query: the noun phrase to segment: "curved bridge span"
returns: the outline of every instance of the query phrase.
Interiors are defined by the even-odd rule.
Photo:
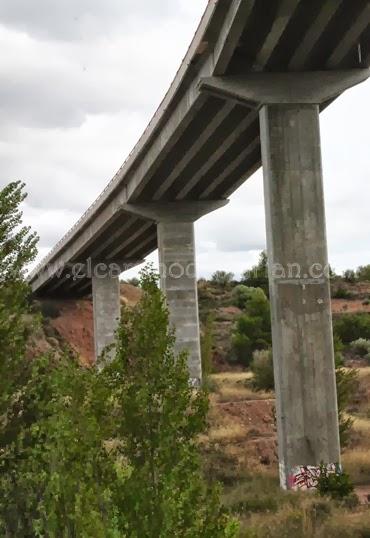
[[[30,280],[35,293],[44,294],[86,293],[90,291],[92,281],[80,279],[77,284],[55,276],[51,264],[59,267],[64,264],[86,261],[89,257],[113,261],[142,259],[157,247],[156,226],[147,221],[133,216],[123,210],[124,204],[136,202],[226,199],[261,166],[260,131],[258,109],[238,99],[228,99],[214,91],[202,91],[202,80],[216,76],[240,77],[254,73],[270,73],[333,70],[366,69],[369,65],[370,51],[370,6],[367,0],[211,0],[173,83],[145,132],[128,158],[97,200],[30,276]],[[335,96],[330,96],[320,107],[325,108]]]
[[[226,204],[229,196],[263,164],[278,433],[281,486],[285,488],[301,488],[303,474],[318,477],[323,462],[329,472],[340,472],[340,453],[323,188],[319,113],[346,90],[370,77],[370,0],[210,0],[190,47],[165,98],[131,154],[97,200],[28,278],[34,294],[40,296],[78,297],[92,292],[94,307],[94,328],[96,355],[98,360],[104,348],[113,342],[120,312],[119,274],[126,268],[137,264],[158,247],[161,270],[161,286],[166,296],[171,322],[176,331],[176,348],[188,350],[190,375],[196,385],[201,379],[200,338],[195,267],[194,222],[203,215]]]

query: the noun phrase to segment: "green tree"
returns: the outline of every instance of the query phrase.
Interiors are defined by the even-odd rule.
[[[350,283],[354,283],[356,280],[356,274],[354,270],[350,269],[347,269],[343,274],[343,278],[346,282]]]
[[[198,435],[205,430],[208,405],[208,395],[202,390],[194,390],[189,382],[186,354],[174,355],[174,334],[169,330],[168,314],[163,295],[157,285],[157,277],[149,267],[142,274],[141,285],[143,296],[135,309],[122,309],[122,321],[118,336],[117,356],[113,362],[102,374],[107,385],[111,387],[113,407],[108,416],[114,416],[112,437],[120,439],[117,451],[129,469],[129,475],[119,493],[125,499],[120,507],[119,522],[121,530],[131,537],[150,538],[235,536],[236,530],[235,524],[230,521],[220,506],[217,488],[208,488],[202,476],[197,440]]]
[[[37,237],[28,227],[22,226],[22,212],[20,207],[26,196],[24,192],[24,185],[19,182],[12,182],[0,191],[0,343],[0,417],[5,414],[15,393],[25,384],[30,371],[29,366],[24,360],[27,341],[32,328],[30,321],[29,290],[24,280],[24,275],[26,267],[36,256]],[[4,428],[0,426],[0,435],[5,436]]]
[[[220,506],[217,488],[208,488],[202,477],[196,439],[206,425],[207,395],[201,390],[196,392],[190,387],[185,356],[175,357],[173,350],[174,336],[168,331],[168,313],[152,272],[145,273],[142,283],[145,296],[134,311],[124,310],[123,322],[118,335],[117,359],[102,372],[81,368],[68,356],[57,359],[51,355],[30,360],[25,359],[29,325],[28,288],[24,281],[24,265],[35,256],[36,236],[22,226],[19,206],[24,199],[23,186],[15,182],[0,192],[1,230],[0,316],[1,338],[2,384],[0,426],[0,535],[6,538],[46,536],[53,538],[132,538],[185,536],[233,537],[238,530]]]
[[[29,290],[24,278],[27,264],[33,260],[36,254],[37,236],[27,227],[22,225],[21,203],[25,200],[24,185],[14,181],[0,191],[0,407],[0,535],[6,537],[62,536],[68,538],[74,536],[104,538],[110,536],[115,508],[106,499],[108,485],[117,480],[114,466],[103,446],[105,421],[99,421],[98,409],[104,409],[105,395],[98,406],[99,386],[96,382],[96,371],[80,369],[68,356],[58,361],[51,356],[41,357],[31,360],[25,357],[30,334],[37,322],[37,317],[30,307]]]
[[[69,356],[54,364],[49,356],[34,360],[31,377],[22,399],[23,418],[21,431],[12,443],[5,446],[0,458],[1,472],[0,528],[5,536],[39,536],[77,538],[114,538],[118,536],[115,521],[117,506],[113,500],[113,493],[124,481],[124,470],[117,469],[117,461],[106,445],[108,430],[105,414],[107,391],[101,384],[96,370],[80,368]]]
[[[271,328],[270,307],[268,299],[262,289],[256,288],[249,294],[249,298],[245,303],[244,313],[238,319],[232,337],[233,350],[237,361],[248,367],[249,365],[254,351],[268,349],[271,345]]]
[[[224,289],[228,287],[230,285],[234,278],[234,273],[230,272],[222,271],[216,271],[212,276],[211,280],[213,284],[220,287]]]
[[[370,281],[370,263],[369,265],[363,266],[358,267],[357,271],[356,272],[356,276],[359,281]]]
[[[259,257],[258,263],[250,269],[244,272],[242,279],[242,283],[249,287],[253,287],[260,288],[265,292],[266,296],[269,296],[268,264],[268,259],[266,251],[262,251]]]

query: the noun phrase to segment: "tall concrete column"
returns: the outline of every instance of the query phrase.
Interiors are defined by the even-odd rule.
[[[340,452],[329,277],[326,235],[319,121],[319,106],[311,104],[301,105],[265,105],[260,112],[262,152],[263,163],[270,290],[272,317],[273,348],[277,409],[281,487],[296,488],[312,484],[321,462],[328,465],[333,472],[340,461]]]
[[[315,487],[322,462],[331,473],[340,471],[340,451],[329,282],[326,238],[319,121],[319,105],[339,96],[342,92],[367,79],[370,73],[369,69],[354,69],[346,71],[303,72],[253,72],[242,75],[203,78],[199,84],[199,90],[226,100],[232,100],[259,111],[265,197],[274,361],[281,484],[283,488],[308,489]]]
[[[92,279],[93,311],[94,323],[94,332],[95,356],[99,368],[104,365],[101,361],[102,354],[106,347],[114,343],[115,333],[118,326],[120,315],[120,282],[118,276],[112,276],[108,273],[100,276],[93,274]],[[112,350],[104,359],[108,360],[114,356],[114,352]]]
[[[194,234],[194,222],[208,213],[226,205],[229,200],[216,200],[218,201],[166,202],[151,202],[144,204],[125,204],[124,211],[155,221],[157,225],[158,245],[160,269],[160,284],[168,305],[170,325],[174,328],[176,338],[175,351],[188,351],[188,361],[189,375],[193,385],[201,384],[202,375],[197,285]]]
[[[190,378],[196,383],[201,381],[202,375],[200,344],[200,337],[195,253],[194,234],[194,222],[165,221],[157,224],[160,271],[160,282],[161,288],[166,297],[170,323],[175,329],[176,338],[175,351],[180,352],[186,350],[188,354],[188,363]]]

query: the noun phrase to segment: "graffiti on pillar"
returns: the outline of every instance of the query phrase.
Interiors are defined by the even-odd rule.
[[[321,466],[296,466],[288,476],[288,488],[296,491],[303,490],[307,490],[316,489],[320,475],[321,471]],[[341,466],[337,464],[326,464],[326,472],[329,474],[340,474],[342,471]]]

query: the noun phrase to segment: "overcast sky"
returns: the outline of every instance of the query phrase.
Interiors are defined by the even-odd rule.
[[[170,84],[189,45],[208,0],[0,0],[0,7],[0,185],[19,178],[26,182],[29,196],[25,209],[25,219],[40,235],[40,257],[45,255],[95,199],[115,173],[139,138]],[[331,264],[338,271],[370,262],[370,81],[346,93],[321,116],[329,250]],[[196,226],[199,276],[208,276],[217,269],[224,269],[238,274],[255,262],[265,243],[262,175],[260,170],[232,196],[229,206],[199,221]]]

